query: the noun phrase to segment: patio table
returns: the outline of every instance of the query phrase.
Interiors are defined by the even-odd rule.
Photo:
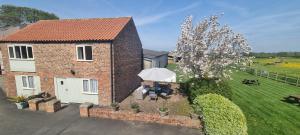
[[[159,87],[151,87],[150,90],[151,91],[155,92],[156,94],[161,93],[162,89]]]

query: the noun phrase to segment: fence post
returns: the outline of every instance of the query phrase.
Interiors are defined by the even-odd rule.
[[[278,79],[278,72],[276,72],[276,82]]]
[[[285,75],[285,83],[287,83],[287,75]]]
[[[270,72],[269,71],[267,77],[269,80],[269,76]]]
[[[299,84],[299,77],[298,75],[296,86],[300,85]]]

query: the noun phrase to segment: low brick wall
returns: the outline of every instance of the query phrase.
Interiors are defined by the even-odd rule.
[[[54,112],[58,111],[61,107],[61,105],[60,101],[53,98],[45,101],[44,100],[40,98],[35,98],[37,99],[33,99],[28,101],[29,103],[29,109],[33,111],[39,111]]]
[[[80,108],[80,111],[81,117],[90,117],[105,118],[121,120],[139,121],[146,122],[155,123],[171,125],[176,126],[181,126],[200,129],[201,128],[201,124],[200,120],[195,120],[190,118],[186,116],[172,115],[162,117],[158,114],[153,114],[141,112],[139,113],[132,113],[134,112],[124,110],[114,111],[110,108],[104,107],[91,107],[93,108],[86,109]]]

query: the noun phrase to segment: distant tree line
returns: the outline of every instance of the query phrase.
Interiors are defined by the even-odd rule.
[[[6,28],[10,26],[19,26],[23,24],[33,23],[38,21],[39,20],[47,20],[60,19],[55,14],[32,8],[24,7],[19,7],[11,5],[1,5],[0,8],[0,29]]]
[[[250,54],[250,55],[255,57],[258,58],[262,58],[277,57],[295,57],[300,58],[300,52],[281,52],[271,53],[261,52],[255,53],[257,52],[253,52],[251,53]]]

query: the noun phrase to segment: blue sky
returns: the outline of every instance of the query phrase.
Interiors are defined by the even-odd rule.
[[[220,20],[222,24],[227,24],[232,27],[234,31],[244,34],[251,46],[254,52],[300,51],[300,0],[294,0],[239,0],[235,1],[229,0],[0,0],[0,4],[11,4],[19,6],[24,6],[31,7],[54,13],[62,19],[67,18],[88,18],[109,17],[132,16],[136,24],[144,48],[158,50],[164,50],[169,51],[175,48],[180,30],[180,25],[186,16],[193,15],[195,21],[199,21],[205,17],[216,14],[225,13]]]

